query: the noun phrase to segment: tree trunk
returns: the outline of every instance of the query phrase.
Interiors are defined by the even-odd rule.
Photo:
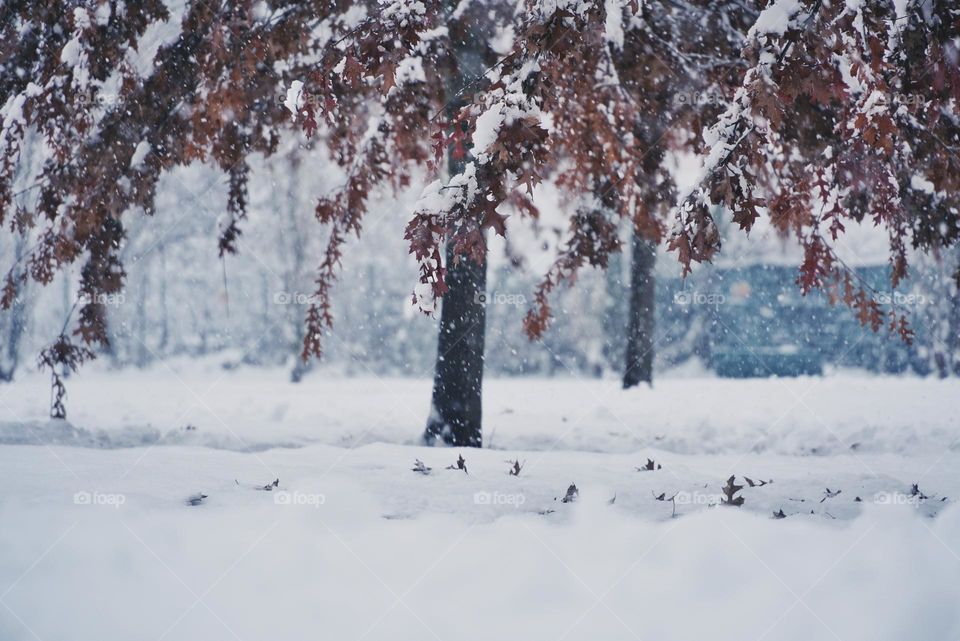
[[[287,255],[289,262],[284,271],[284,287],[288,295],[295,296],[301,289],[303,283],[306,262],[305,231],[301,229],[301,222],[298,216],[300,209],[299,197],[300,193],[300,183],[299,178],[300,158],[297,151],[291,151],[288,157],[289,164],[285,211],[287,222],[286,228],[293,231],[283,235],[289,237],[289,245]],[[293,354],[293,366],[290,373],[290,382],[299,383],[314,364],[312,359],[305,361],[300,355],[303,344],[305,330],[302,308],[299,304],[288,304],[283,312],[287,317],[287,322],[291,330],[292,341],[288,350]],[[281,241],[286,241],[286,237],[282,237]]]
[[[148,274],[149,268],[147,263],[142,271],[139,286],[140,301],[137,310],[135,325],[135,330],[137,339],[136,354],[136,366],[141,369],[146,367],[150,360],[147,343],[148,337],[148,326],[147,307],[149,278]]]
[[[480,264],[464,259],[453,265],[452,247],[448,245],[446,253],[448,262],[447,281],[450,289],[442,300],[438,348],[431,407],[424,438],[426,443],[431,445],[440,440],[447,445],[477,447],[482,447],[482,384],[484,360],[485,312],[482,296],[485,291],[486,261]]]
[[[655,284],[654,269],[656,257],[656,245],[634,231],[632,243],[631,279],[625,365],[622,388],[626,389],[644,382],[652,385],[654,346],[653,338],[655,323]]]
[[[169,314],[167,300],[167,275],[166,252],[165,243],[161,243],[158,248],[160,263],[160,320],[161,326],[160,339],[157,351],[161,356],[166,356],[170,336],[169,325]]]
[[[952,375],[960,377],[960,283],[954,274],[960,273],[960,249],[955,248],[952,254],[951,269],[955,270],[953,277],[946,278],[947,284],[943,289],[946,293],[946,317],[945,321],[946,329],[946,346],[941,377]]]
[[[482,446],[482,389],[485,331],[486,255],[478,264],[464,256],[455,257],[452,243],[446,245],[446,282],[449,288],[442,300],[437,354],[431,408],[423,438],[426,444],[433,445],[439,440],[448,445],[478,447]],[[448,120],[453,121],[463,102],[462,96],[468,89],[469,82],[481,75],[484,68],[483,56],[489,34],[484,34],[482,24],[468,21],[464,31],[451,36],[459,73],[449,75],[446,81],[447,94],[450,98],[447,108]],[[448,167],[451,177],[464,169],[466,159],[457,159],[448,149]],[[461,4],[454,0],[445,3],[452,13]]]
[[[624,294],[623,252],[616,252],[609,257],[609,262],[604,274],[607,303],[604,312],[602,325],[604,340],[602,351],[604,359],[604,367],[618,375],[622,375],[625,361],[626,345],[625,329],[628,317],[627,300]]]
[[[485,325],[486,257],[480,264],[464,257],[454,258],[452,244],[448,242],[445,253],[447,266],[446,281],[450,289],[442,298],[438,346],[431,407],[424,436],[425,443],[432,446],[439,440],[448,445],[482,447],[482,385],[484,362]],[[454,168],[451,160],[451,174]]]
[[[948,342],[949,351],[948,353],[950,366],[949,368],[953,376],[960,376],[960,301],[955,295],[950,304],[950,315],[948,323],[948,331],[950,338]]]
[[[5,344],[0,353],[0,381],[5,382],[12,381],[19,362],[21,341],[27,325],[27,285],[18,286],[18,290],[9,310],[5,313],[6,319],[0,318],[0,335]],[[16,282],[20,275],[21,263],[25,256],[28,237],[26,231],[17,236],[15,243],[15,258],[14,277]]]

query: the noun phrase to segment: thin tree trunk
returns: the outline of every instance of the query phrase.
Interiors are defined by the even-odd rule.
[[[946,328],[946,367],[947,375],[960,376],[960,282],[954,277],[949,279],[945,288],[947,293]],[[960,249],[954,248],[953,255],[952,268],[960,272]]]
[[[299,293],[306,262],[306,249],[298,215],[300,209],[299,196],[300,185],[299,176],[300,159],[297,151],[289,153],[289,165],[285,211],[287,225],[289,240],[288,255],[290,262],[284,273],[284,286],[288,295],[294,296]],[[301,305],[296,304],[288,304],[283,312],[287,317],[293,339],[289,348],[293,356],[293,366],[290,373],[290,382],[299,383],[312,366],[313,360],[304,361],[300,356],[304,337],[304,322]]]
[[[157,352],[162,356],[166,356],[169,339],[169,314],[167,300],[167,277],[166,248],[165,243],[161,243],[158,248],[160,261],[160,297],[161,331],[159,344]]]
[[[6,343],[0,356],[0,381],[7,382],[12,381],[19,362],[21,341],[27,325],[27,308],[26,285],[18,286],[18,290],[9,310],[6,315],[8,323],[0,323],[3,340]],[[28,238],[27,233],[23,231],[17,238],[15,242],[15,257],[16,265],[14,274],[16,283],[20,273],[20,264],[24,257]]]
[[[644,382],[652,385],[653,373],[655,310],[655,284],[654,269],[656,257],[656,245],[634,231],[633,237],[629,313],[627,330],[626,359],[623,380],[624,390]]]
[[[32,306],[28,302],[29,279],[20,284],[19,280],[25,268],[23,263],[26,257],[30,234],[29,229],[23,229],[16,237],[14,244],[14,264],[11,274],[17,290],[9,310],[5,314],[7,322],[0,322],[0,337],[0,380],[7,382],[12,381],[20,361],[21,342],[30,320]],[[30,176],[36,160],[38,147],[33,136],[28,135],[22,148],[17,174],[18,181]],[[16,200],[16,205],[25,207],[25,202],[28,197],[26,193],[22,193]]]
[[[625,360],[626,337],[624,330],[628,318],[626,301],[624,295],[623,252],[616,252],[610,256],[608,265],[604,275],[605,288],[608,302],[605,308],[603,318],[603,326],[604,343],[602,349],[604,360],[604,367],[618,374],[622,374]]]
[[[149,268],[146,264],[141,274],[139,286],[140,301],[137,308],[136,321],[137,346],[136,347],[136,367],[141,368],[146,367],[150,359],[147,351],[148,327],[147,309],[149,276],[148,275]]]

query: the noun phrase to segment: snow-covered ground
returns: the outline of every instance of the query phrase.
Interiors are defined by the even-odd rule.
[[[68,381],[70,424],[46,422],[47,380],[32,374],[0,392],[0,639],[78,640],[175,639],[537,639],[743,640],[956,641],[960,634],[960,419],[958,382],[838,374],[819,379],[730,381],[697,376],[663,378],[653,390],[621,391],[614,380],[489,380],[485,391],[486,437],[496,449],[458,451],[415,446],[427,409],[430,381],[377,378],[338,379],[322,371],[293,386],[280,370],[226,370],[173,363],[134,373],[90,369]],[[744,486],[742,508],[716,506],[730,475]],[[446,469],[462,453],[469,473]],[[508,475],[509,459],[525,463],[519,476]],[[433,469],[426,475],[411,471],[416,458]],[[579,489],[577,501],[562,502],[571,483]],[[197,506],[186,504],[198,492],[207,495]],[[651,458],[655,469],[638,471]]]
[[[569,450],[620,453],[638,452],[651,447],[681,453],[698,454],[762,452],[789,454],[900,453],[938,455],[952,447],[960,451],[960,381],[873,376],[847,371],[821,378],[728,380],[708,377],[697,371],[671,373],[657,381],[654,389],[643,388],[624,393],[614,379],[487,379],[484,392],[485,446],[509,450]],[[431,380],[384,378],[371,371],[366,378],[341,378],[321,371],[297,385],[289,384],[287,372],[279,369],[224,370],[217,362],[178,361],[142,370],[109,371],[97,363],[67,381],[70,425],[48,425],[49,378],[34,373],[0,389],[0,443],[47,442],[101,446],[198,445],[237,450],[254,450],[319,443],[346,447],[375,442],[414,444],[421,433],[429,407]]]

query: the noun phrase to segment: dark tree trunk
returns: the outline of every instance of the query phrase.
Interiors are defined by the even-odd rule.
[[[431,407],[424,438],[427,444],[434,444],[439,440],[448,445],[478,447],[482,446],[482,384],[484,364],[485,320],[484,298],[486,277],[486,259],[480,264],[462,257],[456,265],[450,244],[446,249],[448,291],[442,299],[438,348]]]
[[[486,257],[478,264],[464,256],[454,257],[452,245],[448,243],[445,252],[447,293],[442,297],[438,345],[431,408],[423,438],[425,443],[431,445],[441,442],[448,445],[482,447],[482,385],[484,362],[485,325]],[[459,73],[450,75],[447,80],[448,118],[451,122],[462,105],[462,94],[468,90],[470,82],[481,75],[484,68],[485,43],[490,34],[484,34],[480,23],[468,21],[465,31],[451,34]],[[458,174],[465,167],[465,159],[457,159],[448,149],[448,167],[450,175]],[[455,10],[459,2],[452,0],[446,3],[451,11]]]
[[[634,231],[632,243],[632,257],[629,311],[627,328],[626,357],[623,381],[624,390],[644,382],[652,385],[654,346],[653,338],[655,323],[655,284],[654,269],[656,257],[656,245]]]

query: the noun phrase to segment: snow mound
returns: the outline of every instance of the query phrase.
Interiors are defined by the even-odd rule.
[[[822,465],[754,457],[742,462],[656,453],[664,469],[636,473],[617,455],[552,452],[541,461],[530,458],[521,477],[507,477],[502,452],[466,452],[470,475],[442,467],[455,458],[452,450],[376,445],[350,451],[324,446],[247,455],[194,447],[109,450],[50,446],[63,466],[44,447],[0,447],[0,483],[11,489],[0,503],[0,522],[17,525],[0,529],[1,639],[12,641],[35,639],[313,639],[318,638],[381,640],[470,639],[722,641],[743,639],[877,641],[956,638],[960,631],[960,555],[960,509],[950,503],[932,519],[913,505],[866,502],[850,520],[828,518],[841,504],[852,506],[852,461],[836,460]],[[764,465],[779,471],[773,485],[753,489],[743,509],[685,506],[682,517],[670,518],[670,506],[651,497],[650,490],[683,480],[714,479],[735,462],[765,475]],[[765,493],[783,497],[796,491],[813,500],[781,519],[747,508]],[[842,493],[821,503],[808,478],[825,477],[847,468]],[[572,504],[553,500],[575,474],[581,492]],[[410,471],[414,455],[435,469],[427,476]],[[869,465],[897,474],[898,462],[867,459]],[[496,492],[511,492],[527,500],[500,501]],[[209,497],[190,507],[184,499],[199,492]],[[256,489],[279,476],[277,490]],[[957,470],[956,456],[943,469]]]

